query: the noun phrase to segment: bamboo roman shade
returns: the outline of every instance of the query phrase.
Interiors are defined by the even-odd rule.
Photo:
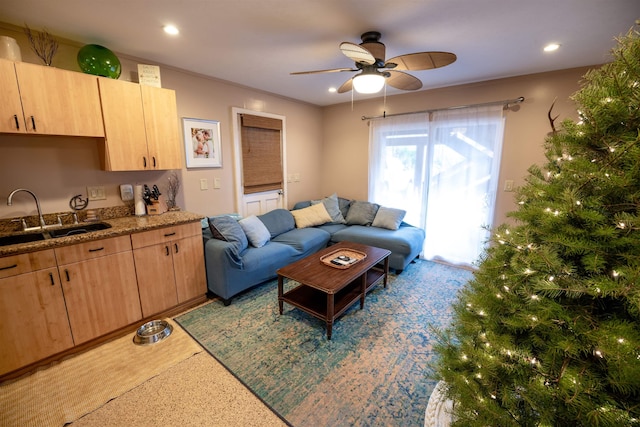
[[[282,120],[253,115],[241,114],[241,132],[243,183],[244,194],[249,194],[273,190],[283,189],[282,158],[281,142],[282,136]]]

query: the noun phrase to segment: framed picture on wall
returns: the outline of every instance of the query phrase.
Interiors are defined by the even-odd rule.
[[[222,160],[219,121],[189,118],[182,118],[187,168],[211,168],[222,167]]]

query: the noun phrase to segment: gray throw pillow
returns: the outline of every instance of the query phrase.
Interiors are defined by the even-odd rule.
[[[384,207],[381,206],[378,210],[371,226],[394,230],[398,229],[406,213],[404,210]]]
[[[337,194],[334,194],[325,198],[321,200],[312,200],[311,203],[312,205],[320,203],[323,203],[327,211],[331,217],[332,223],[341,224],[347,223],[341,211],[339,206]]]
[[[349,225],[362,225],[367,226],[371,225],[375,217],[378,210],[379,206],[378,204],[362,201],[354,201],[351,205],[347,214],[346,223]]]
[[[338,197],[338,200],[339,208],[344,218],[346,219],[350,207],[352,203],[352,201],[351,200],[340,197]]]
[[[212,217],[208,219],[210,229],[214,238],[234,243],[239,253],[248,247],[248,241],[245,233],[239,224],[237,220],[229,216],[219,216],[217,217]]]

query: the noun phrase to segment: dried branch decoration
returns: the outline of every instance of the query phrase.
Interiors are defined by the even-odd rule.
[[[180,179],[175,171],[170,174],[168,178],[167,191],[167,205],[168,209],[173,209],[177,208],[176,202],[176,198],[180,187]]]
[[[45,30],[41,32],[33,31],[25,24],[25,29],[24,31],[28,39],[32,49],[38,57],[42,59],[46,66],[50,66],[58,48],[58,42]]]

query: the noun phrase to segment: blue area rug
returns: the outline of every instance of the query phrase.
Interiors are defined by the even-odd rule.
[[[431,325],[438,327],[447,325],[451,318],[450,305],[461,286],[471,278],[471,271],[420,260],[411,265],[399,276],[391,275],[386,289],[380,284],[367,295],[364,310],[356,303],[334,323],[332,341],[326,340],[326,328],[323,322],[285,303],[283,316],[278,313],[277,281],[272,281],[233,299],[230,306],[224,307],[221,301],[214,301],[174,319],[241,381],[292,426],[422,426],[428,399],[437,381],[430,379],[429,361],[433,358]],[[285,292],[295,284],[285,283]]]

